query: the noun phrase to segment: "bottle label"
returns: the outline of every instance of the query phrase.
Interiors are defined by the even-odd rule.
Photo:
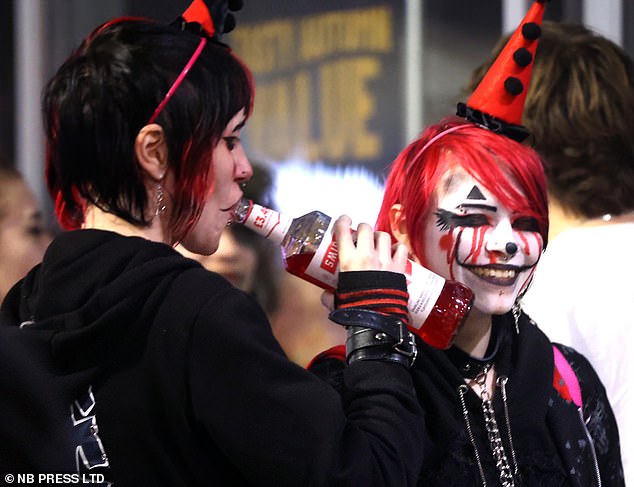
[[[446,282],[444,278],[409,260],[406,269],[406,278],[409,295],[408,307],[410,312],[410,325],[416,329],[420,329],[433,309],[434,306],[443,289]]]
[[[288,230],[292,220],[288,218],[284,218],[279,212],[262,206],[257,204],[253,204],[243,224],[260,235],[279,245],[282,241],[284,236]]]
[[[332,230],[334,223],[333,219],[324,233],[323,239],[306,269],[304,273],[318,281],[323,283],[332,288],[336,288],[338,279],[338,266],[339,260],[336,240],[332,238]]]
[[[410,324],[413,328],[420,329],[430,314],[445,285],[446,280],[440,276],[412,261],[408,260],[405,271],[406,281],[409,295],[408,306],[410,313]],[[332,232],[333,220],[324,234],[324,239],[309,264],[305,271],[306,275],[333,288],[337,286],[339,258],[336,239],[332,238]]]

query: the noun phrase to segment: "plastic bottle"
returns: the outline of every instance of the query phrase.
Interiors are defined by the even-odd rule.
[[[338,263],[338,254],[336,242],[331,239],[333,219],[321,212],[314,211],[298,218],[291,218],[269,208],[264,207],[244,198],[235,207],[233,221],[242,224],[268,239],[280,245],[284,264],[287,271],[326,290],[334,291],[337,285]],[[439,349],[449,348],[472,306],[474,295],[470,289],[459,282],[447,280],[414,262],[409,259],[406,270],[406,277],[409,295],[410,328],[428,344]]]

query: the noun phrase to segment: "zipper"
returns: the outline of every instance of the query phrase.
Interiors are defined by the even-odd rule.
[[[602,487],[602,485],[599,466],[593,439],[592,438],[589,431],[585,420],[583,414],[582,407],[577,408],[577,409],[582,426],[587,439],[589,443],[594,466],[594,470],[596,478],[596,483],[597,487]]]

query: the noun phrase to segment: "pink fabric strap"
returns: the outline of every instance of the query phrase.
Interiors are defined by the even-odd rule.
[[[552,348],[553,348],[555,367],[559,372],[563,379],[569,391],[573,401],[577,407],[582,408],[582,397],[579,383],[576,375],[567,360],[559,349],[553,345]]]
[[[196,62],[206,44],[207,39],[202,36],[198,46],[185,66],[170,88],[165,96],[159,104],[150,118],[148,124],[153,123],[173,95],[188,73],[191,68]]]
[[[430,146],[439,139],[445,136],[462,128],[466,127],[473,126],[473,124],[461,124],[447,129],[439,133],[430,139],[416,155],[412,160],[417,160],[428,148]]]

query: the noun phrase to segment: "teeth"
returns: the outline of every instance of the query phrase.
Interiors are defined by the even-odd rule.
[[[502,279],[514,279],[516,276],[516,271],[511,269],[507,270],[501,270],[490,268],[481,267],[477,267],[471,269],[474,273],[480,276],[484,277],[488,277]]]

